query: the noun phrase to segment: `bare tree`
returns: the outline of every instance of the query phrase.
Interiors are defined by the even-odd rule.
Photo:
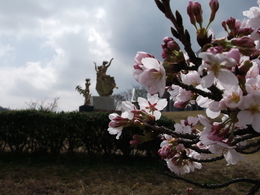
[[[27,109],[32,110],[48,111],[55,112],[57,110],[58,106],[58,102],[60,98],[61,97],[57,97],[53,99],[53,102],[47,102],[46,104],[46,100],[44,100],[38,101],[40,100],[35,101],[25,102],[25,103],[29,108]]]

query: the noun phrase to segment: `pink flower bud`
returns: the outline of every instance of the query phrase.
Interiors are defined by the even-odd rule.
[[[254,30],[253,28],[242,28],[238,30],[237,35],[240,37],[246,36],[251,34]]]
[[[176,51],[180,50],[180,48],[178,44],[173,40],[171,42],[170,40],[167,44],[167,47],[171,50],[178,50]]]
[[[181,102],[175,101],[174,103],[174,107],[181,109],[183,109],[187,106],[187,102]]]
[[[211,47],[205,51],[212,53],[213,54],[222,53],[223,51],[223,47],[221,46],[214,46],[216,47]]]
[[[173,38],[169,37],[165,37],[163,40],[164,43],[166,43],[173,40]]]
[[[256,46],[254,42],[255,40],[252,38],[245,36],[241,38],[234,38],[231,40],[231,44],[232,44],[239,47],[251,48]]]
[[[175,153],[176,155],[176,150],[171,145],[167,145],[158,150],[158,154],[160,155],[162,159],[169,159],[173,157],[174,157]]]
[[[228,28],[232,31],[236,29],[236,19],[232,17],[231,17],[225,21],[227,26],[228,26]]]
[[[119,127],[123,127],[129,125],[130,120],[126,118],[122,118],[121,116],[115,116],[117,117],[113,118],[111,122],[109,122],[109,127],[115,128]]]
[[[134,136],[133,134],[133,140],[130,141],[130,145],[135,146],[140,144],[144,142],[145,139],[144,136],[135,134]]]
[[[190,0],[187,8],[187,14],[189,15],[191,24],[195,25],[196,22],[195,17],[193,11],[193,2],[191,1]]]
[[[193,188],[187,188],[186,191],[187,192],[186,195],[193,195]]]
[[[210,23],[211,22],[214,20],[216,13],[217,12],[219,8],[219,4],[218,0],[211,0],[209,4],[211,9]]]
[[[234,38],[231,40],[231,44],[235,46],[239,49],[240,53],[244,55],[249,56],[257,51],[258,50],[254,47],[256,46],[254,42],[255,41],[254,39],[250,37],[245,36],[241,38]]]
[[[196,20],[196,22],[200,24],[201,26],[203,21],[202,12],[203,12],[201,6],[201,4],[197,2],[194,2],[193,5],[193,12],[195,16]]]
[[[223,21],[222,24],[222,26],[226,32],[228,31],[227,26],[227,25],[226,21]]]
[[[179,52],[180,48],[178,44],[173,38],[169,37],[165,37],[163,40],[164,44],[161,45],[163,50],[161,55],[163,59],[168,60],[172,59],[176,59],[176,54]]]

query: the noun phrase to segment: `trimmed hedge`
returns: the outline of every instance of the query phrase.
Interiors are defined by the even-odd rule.
[[[49,153],[56,155],[63,153],[67,153],[71,155],[77,152],[85,152],[90,155],[110,155],[114,154],[133,155],[138,155],[142,154],[151,155],[157,154],[161,140],[159,138],[136,147],[131,147],[129,142],[134,134],[141,134],[142,132],[137,128],[129,127],[124,129],[120,139],[116,141],[115,136],[109,134],[107,130],[110,121],[108,117],[109,113],[107,112],[92,112],[88,113],[76,112],[66,112],[55,113],[46,111],[28,110],[18,110],[16,111],[6,111],[0,112],[0,151],[4,152],[21,153],[25,152],[33,154],[45,154]],[[171,128],[174,126],[174,122],[166,117],[162,117],[158,122],[158,124]]]

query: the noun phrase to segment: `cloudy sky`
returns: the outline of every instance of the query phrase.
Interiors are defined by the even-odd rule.
[[[114,89],[114,94],[130,89],[138,83],[132,77],[132,71],[133,59],[137,51],[145,51],[152,54],[160,60],[162,39],[166,36],[171,36],[170,31],[171,24],[158,9],[153,0],[51,0],[36,1],[32,0],[0,0],[0,106],[15,109],[22,109],[27,107],[26,103],[41,101],[52,102],[54,98],[60,97],[58,110],[70,111],[77,110],[84,102],[84,98],[74,89],[78,84],[84,88],[85,78],[91,78],[91,84],[90,91],[94,97],[98,95],[95,89],[96,81],[96,73],[93,62],[101,65],[102,61],[109,61],[113,56],[114,60],[106,73],[113,76],[119,89]],[[220,0],[220,9],[212,27],[217,37],[226,35],[222,32],[221,22],[231,16],[243,20],[242,11],[246,10],[253,6],[257,6],[256,0]],[[178,9],[183,15],[185,27],[194,33],[193,27],[189,24],[189,20],[186,15],[186,7],[189,0],[171,0],[173,10]],[[208,5],[209,0],[198,0],[204,9],[205,22],[210,13]],[[194,49],[198,47],[194,41]]]

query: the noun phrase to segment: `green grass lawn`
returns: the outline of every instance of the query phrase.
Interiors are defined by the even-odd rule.
[[[95,158],[90,158],[83,154],[77,154],[77,156],[70,158],[63,156],[58,158],[46,157],[39,158],[22,156],[1,155],[0,166],[0,195],[41,195],[45,194],[56,195],[66,194],[67,195],[95,194],[100,195],[114,194],[127,195],[133,194],[152,195],[165,194],[163,195],[181,194],[185,194],[185,188],[190,187],[195,188],[195,194],[234,195],[245,194],[249,189],[251,185],[245,183],[233,184],[226,188],[222,189],[208,190],[194,187],[193,185],[174,179],[166,175],[165,172],[169,173],[168,169],[164,166],[164,162],[159,159],[151,159],[140,157],[135,158],[117,157],[107,159]],[[259,178],[259,158],[258,153],[245,158],[250,162],[247,164],[242,162],[235,166],[226,166],[225,161],[208,164],[203,164],[203,168],[185,176],[187,178],[211,184],[227,181],[229,179],[242,177]]]
[[[0,154],[0,195],[94,195],[111,195],[115,194],[120,195],[170,195],[181,194],[185,195],[185,188],[190,187],[195,188],[194,195],[240,195],[244,194],[250,189],[251,185],[244,183],[233,184],[223,189],[208,190],[193,186],[182,181],[171,178],[164,173],[169,173],[165,165],[163,160],[153,158],[116,156],[108,158],[102,158],[90,157],[79,153],[72,157],[67,157],[65,154],[57,157],[31,157],[26,155],[20,156],[8,154]],[[260,178],[259,153],[245,157],[249,163],[240,162],[237,166],[226,166],[225,160],[208,164],[204,163],[201,170],[197,170],[193,173],[185,175],[185,178],[210,184],[223,182],[233,178],[247,177],[252,178]],[[184,112],[176,113],[164,113],[164,115],[170,114],[170,118],[176,119],[184,117]]]

